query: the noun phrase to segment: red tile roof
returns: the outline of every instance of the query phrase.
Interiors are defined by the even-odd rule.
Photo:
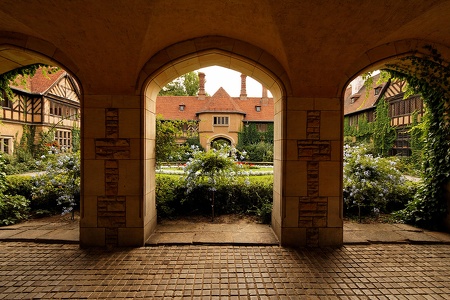
[[[49,90],[58,80],[66,74],[65,70],[60,69],[53,73],[44,74],[41,68],[39,68],[33,77],[25,79],[25,84],[22,83],[22,76],[18,76],[15,80],[13,84],[9,85],[13,89],[18,90],[32,94],[43,94]]]
[[[222,112],[244,114],[245,116],[244,121],[263,122],[273,122],[274,116],[274,108],[273,99],[269,98],[263,101],[261,98],[256,98],[250,97],[246,100],[242,100],[238,97],[231,97],[221,86],[214,95],[203,100],[198,100],[197,96],[158,96],[156,102],[156,110],[157,114],[162,116],[165,120],[196,120],[199,113]],[[180,105],[184,105],[184,110],[180,111]],[[256,111],[256,106],[260,106],[260,111]]]
[[[372,89],[371,88],[367,97],[366,94],[366,87],[363,85],[357,93],[352,95],[352,89],[349,85],[346,90],[344,97],[344,115],[352,114],[357,112],[362,111],[369,109],[373,109],[379,97],[383,95],[382,91],[377,95],[375,95],[375,88],[380,87],[383,89],[386,85],[386,83],[377,84],[377,81],[380,75],[376,75],[373,80]]]

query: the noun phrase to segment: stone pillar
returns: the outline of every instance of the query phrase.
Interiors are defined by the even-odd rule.
[[[246,81],[247,75],[243,74],[241,74],[241,87],[240,96],[240,100],[247,100],[246,85]]]
[[[287,110],[284,114],[286,119],[286,124],[283,143],[286,150],[286,159],[282,160],[284,164],[281,211],[281,223],[280,236],[281,244],[287,246],[338,246],[343,244],[342,191],[342,139],[341,135],[343,115],[339,99],[303,98],[289,97],[287,101]]]
[[[143,246],[146,238],[144,232],[145,214],[143,210],[145,203],[143,193],[143,178],[141,124],[140,96],[118,96],[102,95],[98,96],[86,95],[84,99],[84,104],[82,114],[82,183],[80,233],[80,246],[105,246],[109,247],[122,246]]]

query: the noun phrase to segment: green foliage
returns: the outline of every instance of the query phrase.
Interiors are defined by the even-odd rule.
[[[44,209],[50,209],[59,205],[64,213],[72,212],[79,205],[80,195],[80,152],[74,153],[66,153],[57,155],[55,160],[51,160],[48,162],[45,174],[35,178],[34,189],[33,188],[32,199],[34,205],[41,207]]]
[[[16,144],[14,148],[14,158],[16,164],[22,164],[23,167],[30,166],[32,170],[34,163],[33,165],[34,160],[33,158],[34,146],[35,130],[35,126],[23,125],[23,133],[19,144]],[[29,169],[23,168],[25,171]]]
[[[273,184],[271,180],[266,180],[247,182],[242,178],[230,184],[227,183],[223,184],[219,182],[216,186],[215,197],[215,209],[218,214],[228,214],[232,213],[254,215],[258,216],[262,223],[270,223],[273,194]],[[156,178],[156,202],[158,213],[158,217],[165,218],[170,218],[183,215],[193,215],[200,214],[205,215],[210,213],[210,207],[211,203],[209,198],[204,195],[210,195],[210,190],[207,185],[197,186],[188,194],[182,177],[158,175]]]
[[[213,191],[218,183],[225,184],[234,182],[240,174],[240,169],[235,163],[235,158],[233,152],[235,150],[228,146],[224,146],[219,149],[213,149],[207,152],[199,151],[195,151],[192,158],[186,163],[185,172],[185,180],[188,193],[197,186],[201,186],[206,185]]]
[[[32,176],[16,175],[10,175],[6,177],[5,184],[5,188],[4,193],[10,195],[19,195],[23,196],[28,199],[31,199],[34,185],[34,179]],[[32,207],[32,203],[30,203],[31,205]]]
[[[423,227],[435,228],[441,225],[440,221],[444,219],[448,209],[446,201],[448,194],[446,190],[450,178],[450,124],[448,118],[448,109],[450,105],[450,70],[448,63],[444,62],[438,51],[430,46],[425,46],[428,55],[406,57],[394,65],[387,65],[388,71],[395,78],[406,80],[415,94],[421,94],[427,109],[427,117],[425,123],[426,135],[424,151],[427,157],[424,161],[423,184],[419,189],[415,199],[409,203],[406,209],[398,215],[405,221]]]
[[[245,159],[252,162],[272,162],[273,160],[273,144],[262,141],[258,143],[245,146],[241,151],[245,150],[247,154]]]
[[[72,131],[72,149],[70,149],[74,152],[76,152],[80,150],[80,129],[76,127],[73,127],[71,131]]]
[[[219,149],[212,149],[206,152],[200,151],[195,151],[192,158],[189,159],[184,169],[185,173],[184,182],[185,180],[188,195],[199,189],[200,189],[204,192],[195,197],[195,201],[205,201],[206,199],[210,201],[210,205],[205,205],[205,207],[211,207],[212,218],[214,221],[214,216],[217,210],[216,199],[216,192],[219,187],[229,191],[226,187],[234,184],[238,181],[239,177],[243,175],[241,171],[242,165],[235,164],[235,150],[228,146],[224,146]],[[249,182],[247,178],[245,182]]]
[[[373,131],[373,124],[370,122],[368,122],[367,116],[364,114],[358,118],[358,124],[356,132],[356,140],[359,142],[369,142],[371,139]]]
[[[356,131],[357,131],[356,127],[350,125],[350,121],[349,117],[344,117],[344,138],[348,138],[348,139],[352,140],[352,137],[356,136]]]
[[[413,121],[409,130],[410,134],[410,143],[411,153],[410,162],[416,170],[422,170],[422,163],[424,159],[424,149],[425,145],[427,128],[426,127],[427,122],[422,120],[418,123],[418,113],[416,110],[412,115]],[[423,119],[427,118],[426,110]]]
[[[391,125],[391,119],[389,115],[389,105],[383,96],[378,102],[376,108],[376,118],[374,122],[372,127],[374,148],[376,154],[383,156],[387,156],[394,143],[396,139],[396,131]]]
[[[178,122],[176,121],[164,121],[159,115],[156,120],[156,143],[155,147],[156,155],[156,162],[158,165],[162,162],[167,161],[173,156],[174,152],[177,147],[176,142],[176,137],[180,130],[179,126],[177,126]]]
[[[274,142],[274,124],[269,124],[267,125],[267,129],[266,131],[261,133],[261,138],[263,142],[270,144],[273,146]]]
[[[238,134],[238,148],[242,148],[248,145],[255,144],[259,143],[262,139],[261,138],[261,134],[258,130],[256,124],[252,123],[249,123],[242,127],[241,131]]]
[[[3,90],[5,92],[6,98],[11,100],[15,97],[10,87],[10,85],[17,77],[18,76],[23,76],[24,78],[33,76],[38,68],[43,66],[45,65],[39,64],[32,64],[34,65],[30,65],[14,69],[8,72],[1,74],[0,75],[0,90]],[[0,93],[0,100],[3,100],[3,95],[4,94]]]
[[[169,96],[167,95],[176,96],[193,96],[197,95],[199,88],[199,80],[197,72],[190,72],[185,74],[164,86],[159,93],[160,96]]]
[[[5,159],[5,154],[2,152],[0,152],[0,194],[2,193],[5,187],[6,171],[5,173],[6,168]]]
[[[11,225],[28,218],[29,206],[29,201],[24,197],[20,195],[8,195],[0,194],[0,225]]]
[[[344,148],[344,202],[347,213],[352,215],[356,214],[361,215],[373,213],[387,213],[404,208],[407,202],[411,200],[415,192],[414,185],[406,181],[397,168],[397,163],[395,158],[387,158],[375,157],[371,154],[367,153],[365,148],[360,146],[351,147],[347,144]]]
[[[253,122],[242,127],[241,131],[238,134],[238,142],[237,149],[242,153],[245,151],[247,155],[246,159],[250,161],[265,162],[269,162],[273,161],[273,137],[274,131],[273,124],[268,124],[267,131],[263,132],[259,132],[257,126]]]
[[[156,201],[156,205],[158,216],[158,218],[171,218],[175,216],[180,214],[183,210],[182,205],[185,193],[185,187],[182,180],[173,176],[169,176],[157,175],[156,178],[156,187],[155,191]]]

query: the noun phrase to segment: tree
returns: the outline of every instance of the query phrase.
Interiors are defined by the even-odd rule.
[[[156,161],[157,165],[164,161],[168,161],[172,155],[177,146],[176,143],[176,136],[179,132],[179,128],[176,121],[164,121],[159,115],[156,120],[156,143],[155,147],[156,155]]]
[[[160,96],[194,96],[198,93],[199,87],[199,80],[197,72],[189,72],[176,79],[169,83],[164,87],[163,87],[159,93]]]

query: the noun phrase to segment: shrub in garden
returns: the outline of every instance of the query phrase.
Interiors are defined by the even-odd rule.
[[[4,194],[11,195],[19,195],[23,196],[27,199],[31,199],[32,197],[33,190],[34,184],[34,179],[32,176],[16,175],[10,175],[5,177],[5,187]]]
[[[181,204],[184,198],[185,193],[186,189],[183,183],[178,176],[171,176],[157,175],[156,178],[156,188],[155,192],[156,202],[156,206],[158,214],[158,218],[171,218],[181,214],[182,208]]]
[[[245,182],[245,178],[241,178],[230,184],[217,184],[215,192],[215,212],[218,214],[229,214],[234,213],[238,214],[255,215],[259,218],[262,223],[270,223],[273,197],[273,184],[271,181]],[[197,186],[187,193],[187,189],[182,178],[177,176],[170,176],[158,175],[156,178],[156,204],[158,212],[158,217],[165,218],[169,218],[184,215],[206,215],[211,214],[210,190],[208,185]]]
[[[28,217],[28,201],[25,197],[18,195],[9,195],[4,193],[7,186],[6,181],[5,167],[4,158],[2,153],[0,153],[0,225],[8,225],[13,224]]]
[[[8,195],[0,194],[0,226],[5,225],[11,225],[28,218],[29,208],[29,200],[23,196],[19,195]]]
[[[63,213],[73,212],[73,209],[79,205],[80,193],[80,156],[79,151],[75,153],[65,153],[56,156],[56,159],[49,161],[44,175],[36,177],[33,190],[32,199],[33,202],[42,206],[50,208],[62,207]]]
[[[188,160],[184,169],[186,175],[185,180],[187,189],[187,193],[191,193],[195,189],[201,187],[206,186],[209,191],[206,195],[209,195],[211,206],[212,219],[214,219],[215,205],[215,193],[219,185],[229,185],[235,182],[240,174],[240,168],[236,164],[235,149],[225,145],[221,145],[219,149],[213,149],[207,152],[199,151],[193,152],[193,157]]]
[[[375,157],[371,154],[367,154],[363,146],[357,146],[351,147],[347,145],[344,148],[344,189],[343,193],[346,212],[353,215],[361,215],[373,213],[389,213],[396,210],[402,209],[413,196],[415,192],[415,185],[406,181],[404,177],[397,169],[395,158],[387,158]]]

